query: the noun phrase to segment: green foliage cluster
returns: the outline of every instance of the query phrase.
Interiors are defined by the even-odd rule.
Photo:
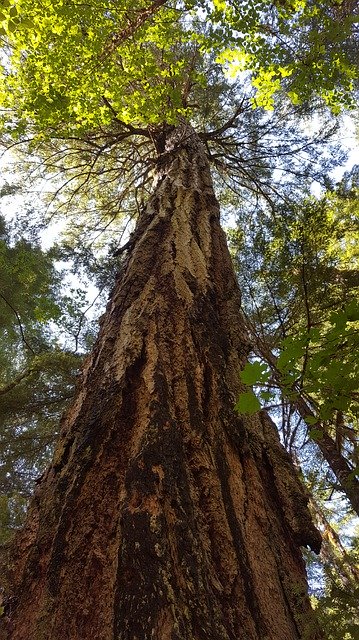
[[[323,487],[316,493],[316,497],[311,502],[314,517],[322,531],[323,539],[320,562],[310,551],[306,552],[307,567],[313,583],[311,600],[326,638],[330,640],[358,640],[359,634],[359,613],[358,609],[359,587],[359,535],[358,524],[353,522],[351,517],[337,504],[335,510],[327,508],[323,502]]]
[[[82,358],[81,352],[69,350],[60,338],[68,332],[76,331],[81,312],[72,294],[76,291],[62,292],[61,273],[55,268],[53,251],[43,251],[36,239],[25,238],[21,228],[10,225],[0,218],[1,237],[0,242],[0,485],[1,489],[0,512],[0,542],[6,541],[12,531],[21,522],[34,480],[43,470],[51,454],[61,415],[72,397]]]
[[[262,259],[257,268],[251,271],[251,286],[254,278],[258,286],[255,300],[250,292],[247,301],[257,305],[256,310],[251,309],[252,317],[258,329],[259,339],[267,342],[260,354],[266,359],[265,363],[253,362],[241,373],[242,381],[248,385],[264,385],[261,394],[263,400],[271,400],[267,386],[272,386],[272,400],[278,387],[284,397],[294,403],[301,397],[307,401],[313,415],[306,415],[306,423],[313,426],[309,433],[312,438],[319,439],[324,435],[316,426],[320,421],[334,438],[338,413],[345,416],[347,437],[358,426],[359,408],[359,372],[356,354],[359,346],[359,274],[358,231],[359,227],[358,188],[355,182],[348,188],[343,184],[320,199],[309,198],[291,208],[280,208],[274,217],[266,221],[262,218],[255,223],[253,249]],[[252,410],[245,407],[242,399],[242,410]]]
[[[26,315],[35,322],[45,322],[49,319],[59,318],[60,309],[48,295],[53,283],[53,275],[50,270],[52,266],[50,257],[42,252],[39,246],[33,246],[25,239],[20,239],[12,246],[8,243],[5,230],[0,241],[0,284],[2,301],[0,323],[1,328],[8,327],[15,314],[14,308],[20,313],[26,304]]]
[[[344,3],[301,0],[286,2],[219,0],[212,2],[204,0],[182,2],[159,0],[149,5],[143,0],[108,2],[93,0],[87,4],[57,0],[1,0],[0,31],[4,44],[1,101],[3,108],[2,119],[6,132],[19,139],[31,122],[38,137],[58,136],[65,138],[109,126],[115,116],[123,123],[134,125],[157,125],[163,122],[174,123],[195,111],[188,99],[193,84],[206,86],[207,76],[199,69],[198,62],[214,54],[222,65],[228,66],[229,74],[234,77],[241,71],[249,71],[255,91],[254,105],[273,109],[275,93],[284,88],[294,105],[304,102],[317,92],[334,111],[352,104],[352,92],[356,78],[355,59],[349,46],[358,17],[345,9]]]
[[[224,41],[231,44],[219,54],[219,60],[227,65],[229,74],[234,77],[241,71],[251,71],[253,75],[252,83],[256,90],[254,104],[269,109],[274,109],[274,94],[284,87],[293,103],[297,104],[310,98],[314,87],[330,107],[337,112],[340,108],[340,104],[352,105],[352,91],[357,74],[357,69],[344,44],[351,38],[352,28],[359,18],[352,14],[348,15],[342,2],[311,2],[307,0],[295,0],[288,2],[279,2],[253,1],[245,3],[218,0],[215,4],[218,13],[224,17],[220,33]]]
[[[284,338],[278,344],[278,356],[273,364],[275,368],[274,372],[282,393],[289,400],[294,401],[302,394],[313,399],[311,404],[316,407],[316,416],[306,416],[307,425],[314,425],[319,421],[332,420],[337,411],[343,412],[353,420],[357,422],[359,414],[359,374],[357,356],[359,345],[359,302],[354,299],[339,311],[332,311],[327,319],[319,326],[310,326]],[[241,379],[244,384],[258,386],[267,384],[271,378],[272,366],[256,361],[247,364],[241,375]],[[260,403],[254,401],[255,395],[250,391],[242,393],[235,408],[242,413],[253,413],[260,408]],[[275,393],[262,389],[258,394],[264,402],[275,399]],[[314,428],[308,433],[313,439],[322,438],[322,432]]]
[[[251,222],[245,221],[246,236],[238,230],[230,236],[244,296],[243,304],[247,325],[253,341],[253,358],[240,374],[245,391],[241,394],[236,405],[237,412],[251,414],[264,405],[273,412],[284,443],[296,461],[300,460],[312,495],[313,513],[324,536],[321,560],[307,556],[309,569],[314,585],[313,603],[322,626],[330,640],[357,639],[358,570],[357,535],[343,545],[341,539],[348,523],[326,509],[333,495],[343,492],[357,513],[358,509],[359,437],[359,372],[358,365],[359,333],[359,300],[358,237],[359,223],[358,176],[355,168],[336,188],[328,187],[326,193],[318,199],[308,196],[289,205],[278,204],[269,214],[263,209]]]
[[[3,9],[3,32],[11,48],[11,59],[4,67],[3,103],[6,108],[15,109],[18,115],[16,127],[19,134],[31,119],[43,134],[54,126],[63,137],[111,124],[114,112],[125,123],[159,123],[165,113],[167,122],[171,122],[183,113],[180,88],[183,81],[184,60],[176,53],[191,37],[178,23],[178,10],[163,2],[157,2],[158,10],[149,15],[151,20],[141,25],[141,11],[146,11],[148,4],[142,0],[137,0],[130,8],[127,2],[114,2],[94,1],[87,5],[75,2],[68,4],[62,0],[37,3],[20,0],[16,4],[8,3]],[[135,44],[131,24],[138,25]]]
[[[321,627],[329,640],[358,640],[359,636],[358,630],[359,626],[358,609],[357,605],[359,597],[359,587],[354,585],[351,589],[332,582],[333,578],[330,576],[328,581],[330,585],[327,588],[325,594],[318,597],[312,596],[312,605],[317,614],[318,620]],[[355,559],[351,559],[350,562],[355,562]]]

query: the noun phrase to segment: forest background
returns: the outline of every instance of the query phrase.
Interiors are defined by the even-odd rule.
[[[246,40],[242,49],[229,44],[228,23],[237,33],[243,25],[231,24],[230,2],[198,3],[189,23],[179,26],[167,15],[170,37],[177,42],[169,55],[153,17],[151,38],[157,52],[149,51],[140,25],[130,36],[138,40],[139,60],[125,63],[123,74],[131,78],[131,98],[121,111],[108,92],[101,97],[97,123],[93,121],[93,104],[98,100],[84,83],[85,99],[76,91],[65,105],[56,78],[61,56],[35,69],[48,89],[38,98],[28,79],[28,94],[21,103],[6,60],[30,29],[39,35],[39,47],[44,27],[38,15],[25,12],[26,4],[3,2],[0,18],[7,97],[3,103],[2,143],[5,150],[1,190],[2,214],[0,221],[0,485],[0,541],[3,546],[22,522],[29,497],[50,458],[58,432],[59,418],[72,399],[81,366],[97,334],[97,323],[131,240],[131,231],[151,189],[153,162],[149,138],[141,137],[141,116],[158,126],[155,104],[166,102],[167,120],[185,117],[200,131],[211,161],[217,194],[242,294],[243,313],[251,341],[251,357],[240,377],[248,388],[237,400],[236,411],[249,414],[266,406],[275,420],[283,443],[301,472],[310,494],[312,514],[324,537],[320,557],[306,552],[313,602],[330,640],[358,639],[359,495],[358,491],[359,333],[358,167],[354,166],[337,180],[346,161],[343,119],[350,117],[355,128],[358,48],[356,5],[352,2],[317,3],[295,2],[273,4],[286,41],[280,52],[273,46],[268,22],[259,46],[253,34],[270,3],[254,3],[253,14],[244,15]],[[48,136],[61,109],[68,109],[69,120],[76,123],[72,133],[57,129],[57,136]],[[143,98],[134,67],[142,62],[150,90]],[[63,12],[51,28],[60,34],[72,17]],[[206,29],[205,12],[211,11],[217,26],[210,35]],[[290,31],[299,24],[301,42],[294,41]],[[153,81],[157,63],[161,69],[161,83]],[[197,43],[187,36],[195,24]],[[49,244],[49,235],[56,233],[56,242]],[[294,63],[291,54],[294,48],[299,52]],[[36,121],[31,131],[24,123]],[[98,46],[94,32],[91,47]]]

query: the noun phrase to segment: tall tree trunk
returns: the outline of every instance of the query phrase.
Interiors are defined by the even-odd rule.
[[[78,398],[64,420],[61,439],[51,465],[37,489],[24,527],[15,540],[10,595],[6,623],[12,640],[289,640],[321,638],[311,621],[304,566],[299,545],[308,545],[318,552],[321,538],[311,522],[305,495],[287,454],[279,443],[275,427],[265,413],[241,420],[232,410],[240,388],[238,372],[246,361],[248,345],[240,314],[240,297],[220,220],[205,151],[192,129],[184,124],[168,134],[165,152],[160,155],[157,186],[137,225],[134,244],[102,320],[99,338],[86,366]]]

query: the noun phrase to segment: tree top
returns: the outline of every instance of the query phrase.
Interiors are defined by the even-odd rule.
[[[354,3],[349,1],[315,2],[308,0],[275,1],[207,0],[134,0],[91,0],[86,4],[73,0],[2,0],[0,4],[0,35],[3,41],[2,64],[1,119],[6,132],[17,139],[30,129],[39,135],[69,138],[110,125],[115,118],[128,125],[139,127],[156,126],[164,122],[175,125],[180,117],[191,117],[196,111],[196,105],[191,101],[193,87],[208,84],[208,69],[214,61],[224,66],[233,83],[238,82],[238,92],[245,76],[250,76],[254,90],[253,105],[272,109],[274,94],[284,88],[293,104],[308,100],[313,94],[319,95],[335,111],[350,104],[357,70],[352,62],[355,42],[355,25],[359,18],[354,13]]]

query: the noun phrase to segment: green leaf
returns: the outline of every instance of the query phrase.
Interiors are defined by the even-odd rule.
[[[350,322],[359,321],[359,305],[358,301],[354,300],[353,300],[346,306],[345,310],[347,317]]]
[[[345,312],[341,311],[337,312],[333,312],[330,316],[330,321],[335,325],[337,329],[343,329],[345,326],[347,322],[347,316]]]
[[[261,391],[260,394],[260,398],[264,400],[263,401],[267,402],[271,400],[275,397],[274,393],[273,393],[269,391]]]
[[[332,406],[337,409],[341,411],[346,411],[348,408],[350,404],[350,398],[344,395],[340,395],[342,396],[337,396],[333,398],[332,402]]]
[[[213,0],[213,3],[216,10],[220,11],[224,11],[226,8],[226,4],[225,0]]]
[[[296,336],[291,336],[283,340],[281,346],[281,352],[278,358],[277,363],[278,368],[283,371],[287,368],[289,364],[299,360],[303,355],[305,347],[306,342],[308,338],[307,335],[298,335]]]
[[[341,388],[343,368],[342,363],[334,360],[327,367],[323,376],[330,384],[336,387],[336,383],[339,378],[339,384]]]
[[[349,482],[353,482],[359,475],[359,466],[358,464],[348,476],[348,478]]]
[[[9,21],[8,26],[8,30],[10,33],[14,33],[16,30],[17,26],[15,22],[13,21]]]
[[[315,441],[319,441],[323,438],[323,434],[321,430],[317,429],[312,429],[309,431],[309,435],[311,439]]]
[[[239,413],[251,415],[259,411],[261,407],[258,399],[252,391],[247,391],[249,392],[244,392],[240,394],[237,402],[235,406],[235,410]]]
[[[244,368],[240,373],[240,377],[243,383],[247,385],[252,385],[265,382],[269,379],[270,375],[266,364],[256,361],[252,363],[247,362]]]

